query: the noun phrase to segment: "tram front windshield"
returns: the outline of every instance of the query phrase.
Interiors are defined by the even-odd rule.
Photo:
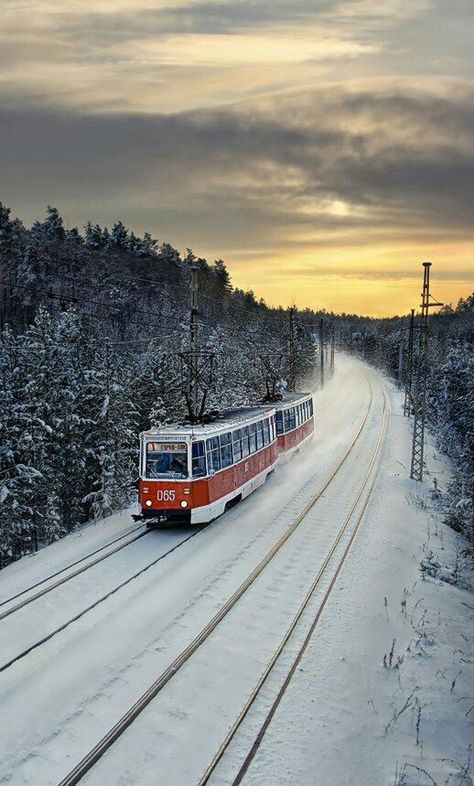
[[[148,442],[146,445],[146,469],[145,474],[148,479],[184,479],[188,477],[188,470],[187,447],[187,443]]]

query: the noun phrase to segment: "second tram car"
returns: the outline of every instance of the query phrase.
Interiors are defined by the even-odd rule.
[[[290,455],[314,435],[313,398],[307,394],[295,393],[284,394],[283,400],[275,403],[275,418],[278,448],[280,454]]]
[[[140,469],[138,485],[141,516],[150,527],[165,522],[196,524],[211,521],[263,484],[283,453],[291,452],[312,435],[314,427],[312,397],[308,394],[291,394],[275,404],[244,407],[226,411],[211,423],[168,426],[144,432],[140,436]]]

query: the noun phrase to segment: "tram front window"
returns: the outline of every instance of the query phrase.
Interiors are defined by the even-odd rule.
[[[149,479],[184,479],[188,477],[188,470],[187,447],[186,443],[159,443],[155,442],[146,444],[146,477]]]

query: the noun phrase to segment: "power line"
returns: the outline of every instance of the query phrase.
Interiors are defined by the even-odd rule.
[[[45,296],[49,299],[55,299],[64,302],[69,302],[74,304],[79,303],[84,303],[102,308],[114,309],[115,310],[121,308],[121,304],[106,303],[101,301],[97,301],[87,298],[57,294],[50,290],[45,290],[29,285],[25,285],[14,283],[11,287],[25,290],[37,294],[41,294]],[[167,321],[172,320],[181,324],[185,322],[185,316],[181,317],[176,317],[169,314],[161,314],[151,311],[133,307],[133,313],[139,313],[148,316],[153,316]],[[97,315],[90,315],[95,317]]]

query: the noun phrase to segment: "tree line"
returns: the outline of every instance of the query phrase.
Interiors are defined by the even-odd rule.
[[[82,234],[77,228],[66,229],[57,209],[49,207],[45,218],[28,229],[6,207],[0,204],[0,234],[2,317],[0,348],[0,561],[3,565],[67,533],[92,518],[98,518],[128,505],[132,494],[131,484],[137,472],[138,434],[142,430],[185,417],[180,351],[187,347],[188,335],[191,268],[198,268],[200,281],[199,333],[203,344],[216,355],[214,381],[208,404],[210,410],[260,400],[266,390],[260,358],[264,353],[281,355],[280,378],[287,378],[288,312],[271,308],[252,294],[233,287],[222,259],[209,263],[188,249],[184,255],[147,234],[140,239],[119,221],[109,230],[88,223]],[[315,373],[313,327],[317,315],[307,309],[296,313],[294,337],[299,384],[306,385]]]
[[[474,538],[474,294],[460,299],[456,307],[446,306],[429,318],[427,399],[426,414],[428,426],[435,438],[439,451],[450,458],[452,463],[452,476],[447,493],[441,501],[444,508],[446,522],[473,542]],[[349,330],[344,339],[344,345],[347,349],[395,378],[399,376],[400,343],[403,351],[402,378],[398,381],[402,386],[406,384],[409,316],[367,321],[355,331]],[[418,337],[415,329],[414,350],[414,366],[416,367],[418,347]]]
[[[200,287],[199,330],[202,342],[216,357],[214,384],[208,405],[211,410],[260,400],[265,392],[265,369],[261,359],[271,358],[281,387],[295,374],[299,389],[314,385],[318,375],[317,335],[320,317],[336,326],[337,345],[396,376],[400,341],[405,341],[407,318],[380,320],[307,309],[294,311],[293,360],[289,359],[289,312],[281,308],[271,308],[252,292],[234,288],[223,260],[210,263],[187,249],[184,254],[146,233],[140,238],[118,221],[111,230],[89,223],[82,230],[66,228],[58,210],[49,206],[45,218],[28,229],[0,202],[0,566],[66,534],[85,522],[124,507],[131,501],[131,484],[136,474],[139,431],[185,417],[180,351],[187,349],[191,268],[199,269]],[[451,525],[469,534],[472,511],[473,409],[473,298],[432,318],[430,397],[430,421],[439,436],[440,447],[455,463],[457,470],[446,508]]]

